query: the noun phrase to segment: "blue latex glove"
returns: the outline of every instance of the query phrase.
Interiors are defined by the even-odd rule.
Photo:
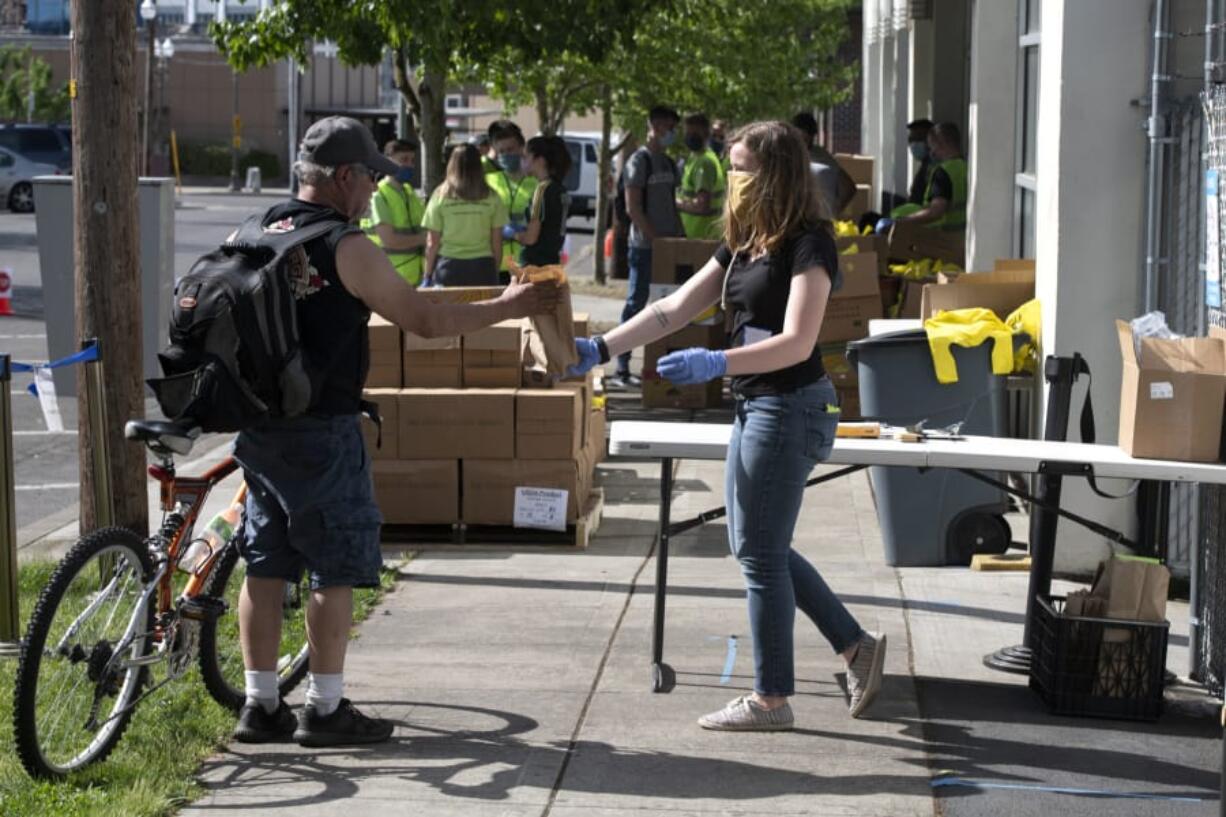
[[[888,217],[883,217],[878,220],[874,228],[874,232],[877,234],[886,234],[895,225],[895,220]]]
[[[516,234],[523,231],[525,229],[524,225],[512,222],[509,222],[502,227],[502,236],[504,240],[511,241],[516,240]]]
[[[566,377],[573,377],[582,376],[599,363],[599,351],[596,343],[591,338],[575,338],[575,346],[579,359],[578,363],[567,368]]]
[[[727,368],[727,359],[724,351],[695,347],[671,353],[663,357],[657,362],[656,369],[661,376],[676,384],[681,385],[702,383],[723,376]]]

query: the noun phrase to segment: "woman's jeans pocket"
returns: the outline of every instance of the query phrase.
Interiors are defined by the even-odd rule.
[[[805,454],[817,461],[824,461],[829,458],[835,441],[840,414],[837,406],[831,404],[820,403],[805,407]]]

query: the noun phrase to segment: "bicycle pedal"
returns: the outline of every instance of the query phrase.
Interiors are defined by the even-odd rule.
[[[215,622],[228,611],[229,605],[223,599],[212,596],[197,596],[181,600],[178,608],[180,615],[184,618],[208,623]]]

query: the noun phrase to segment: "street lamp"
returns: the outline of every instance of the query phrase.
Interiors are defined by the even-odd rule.
[[[147,57],[146,64],[146,93],[144,123],[143,156],[144,175],[150,175],[151,115],[153,99],[153,67],[156,45],[156,25],[157,9],[154,0],[143,0],[139,10],[141,18],[145,21],[148,32]]]

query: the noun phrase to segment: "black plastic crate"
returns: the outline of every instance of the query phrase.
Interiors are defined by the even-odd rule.
[[[1037,596],[1032,627],[1032,652],[1029,684],[1053,713],[1059,714],[1137,720],[1155,720],[1163,710],[1163,690],[1169,622],[1145,622],[1064,615],[1065,598]]]

